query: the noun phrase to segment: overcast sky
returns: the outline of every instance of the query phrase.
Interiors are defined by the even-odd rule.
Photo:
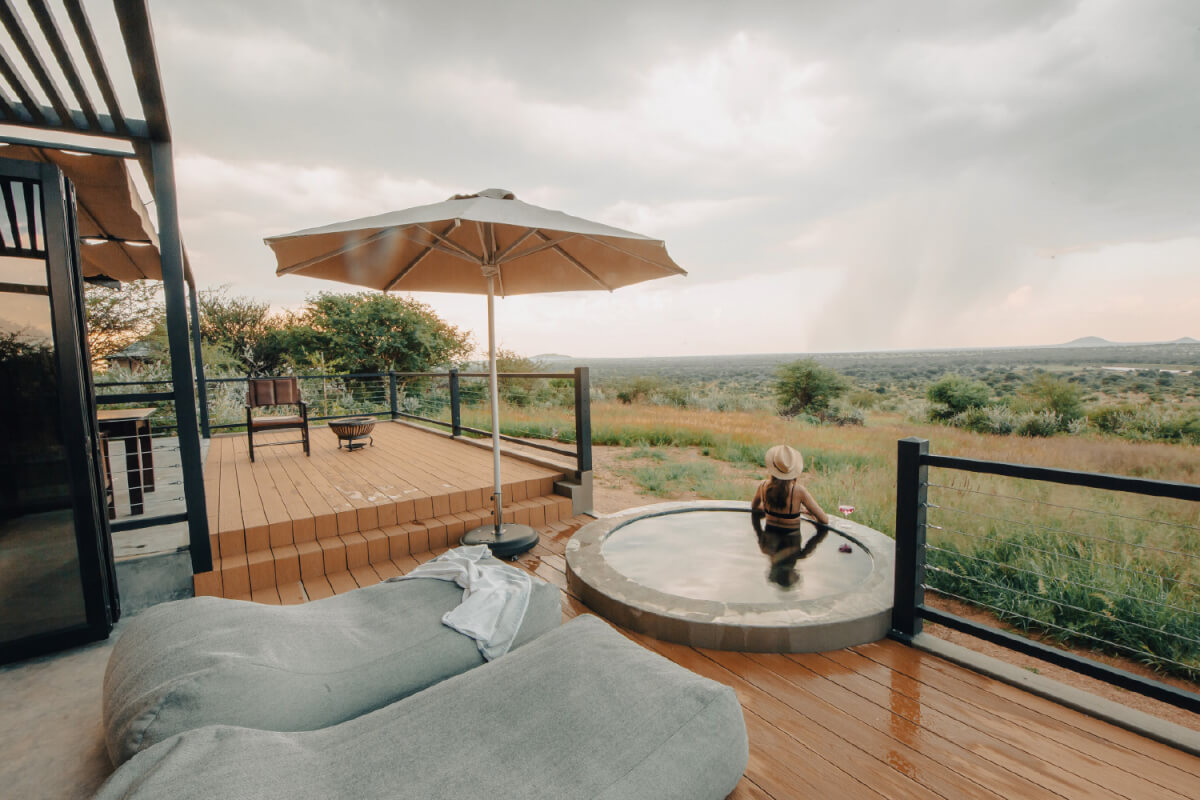
[[[703,2],[505,3],[152,0],[151,6],[173,132],[183,234],[199,282],[295,308],[308,293],[342,286],[296,277],[277,278],[263,237],[445,199],[453,194],[503,186],[524,200],[660,238],[689,274],[616,291],[512,298],[497,303],[499,339],[512,350],[590,356],[704,354],[1044,344],[1092,334],[1115,340],[1163,340],[1200,334],[1200,2],[1176,2]],[[478,296],[418,296],[485,342],[485,301]]]

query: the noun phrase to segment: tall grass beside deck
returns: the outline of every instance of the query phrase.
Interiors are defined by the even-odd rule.
[[[1195,503],[932,468],[930,475],[927,541],[929,570],[926,576],[928,586],[976,603],[1022,631],[1037,631],[1054,640],[1103,651],[1144,663],[1161,672],[1200,681],[1200,521]]]
[[[1056,641],[1109,652],[1144,664],[1169,675],[1200,682],[1200,596],[1188,582],[1187,564],[1171,564],[1121,553],[1106,553],[1102,544],[1041,531],[1002,533],[968,543],[946,542],[928,553],[927,583],[931,588],[978,604],[1021,631],[1040,633]]]

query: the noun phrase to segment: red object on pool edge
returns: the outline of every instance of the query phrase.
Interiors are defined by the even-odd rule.
[[[839,548],[839,552],[844,553],[849,553],[853,551],[850,545],[844,542]]]

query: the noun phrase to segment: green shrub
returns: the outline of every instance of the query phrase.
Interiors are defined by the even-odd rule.
[[[1041,373],[1033,378],[1025,387],[1025,394],[1036,402],[1042,409],[1054,412],[1063,420],[1063,426],[1071,420],[1082,418],[1084,413],[1081,388],[1076,384],[1048,373]]]
[[[1087,418],[1091,424],[1103,432],[1134,440],[1157,441],[1170,441],[1200,444],[1200,417],[1193,413],[1161,409],[1150,406],[1136,406],[1124,404],[1090,410]]]
[[[1018,423],[1017,416],[1008,408],[1003,406],[974,407],[953,416],[949,421],[951,425],[979,433],[985,433],[999,435],[1007,435],[1012,433],[1016,430]]]
[[[1021,436],[1036,437],[1047,437],[1052,436],[1062,430],[1064,425],[1063,418],[1055,412],[1047,409],[1024,416],[1018,424],[1017,431]]]
[[[940,420],[948,419],[958,414],[987,405],[991,395],[991,388],[983,382],[968,379],[956,374],[951,374],[943,377],[928,388],[925,396],[934,404],[930,414]]]
[[[813,359],[804,359],[778,367],[775,390],[780,414],[787,416],[794,416],[801,413],[816,414],[829,408],[832,402],[847,391],[850,384],[846,378],[834,370],[822,366]]]

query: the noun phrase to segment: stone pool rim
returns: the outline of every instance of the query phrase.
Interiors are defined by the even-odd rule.
[[[876,530],[840,517],[831,517],[835,532],[864,548],[872,556],[872,570],[856,588],[810,600],[783,599],[779,601],[752,603],[694,599],[659,591],[631,580],[609,564],[602,551],[605,540],[620,529],[640,519],[699,511],[750,511],[750,503],[742,501],[682,501],[638,507],[596,520],[580,528],[566,545],[568,587],[592,609],[614,623],[661,640],[705,648],[751,652],[821,652],[883,639],[890,628],[893,601],[894,541]]]

